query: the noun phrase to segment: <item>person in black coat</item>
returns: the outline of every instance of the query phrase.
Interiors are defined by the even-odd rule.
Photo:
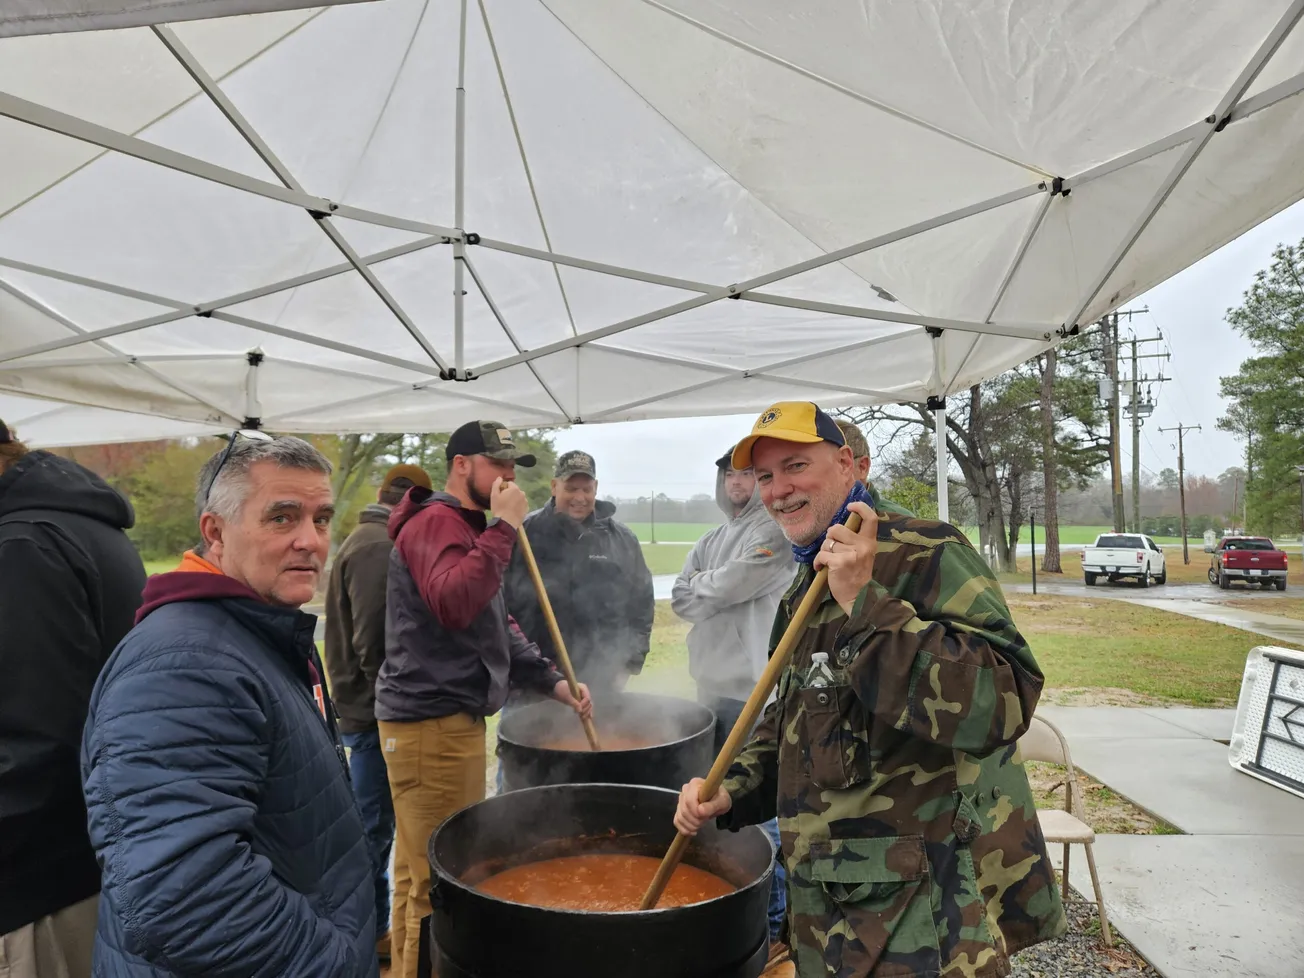
[[[131,627],[146,580],[142,561],[123,531],[135,522],[130,502],[96,475],[73,461],[42,451],[28,451],[0,421],[0,915],[0,940],[16,976],[66,975],[85,978],[90,972],[101,873],[88,837],[78,756],[93,683],[114,648]],[[24,971],[20,959],[25,956],[32,964]]]
[[[551,485],[553,496],[546,505],[527,516],[523,523],[577,677],[592,689],[595,705],[602,695],[622,691],[629,677],[640,672],[648,652],[655,606],[652,579],[635,533],[614,518],[615,504],[597,500],[596,467],[591,455],[574,450],[559,457]],[[526,635],[550,660],[557,661],[556,651],[519,545],[514,551],[505,584],[508,609]]]

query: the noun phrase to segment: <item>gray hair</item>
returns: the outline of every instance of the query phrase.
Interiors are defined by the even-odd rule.
[[[294,436],[281,436],[267,441],[236,436],[228,456],[226,448],[214,454],[205,464],[199,474],[196,496],[197,519],[210,512],[227,520],[235,520],[239,515],[249,491],[249,470],[257,463],[269,461],[282,468],[297,469],[331,475],[332,467],[328,459],[308,442]]]

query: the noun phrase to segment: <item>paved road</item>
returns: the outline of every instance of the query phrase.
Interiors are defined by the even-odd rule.
[[[1052,582],[1038,585],[1038,592],[1071,597],[1119,600],[1262,634],[1288,644],[1304,647],[1304,622],[1272,614],[1273,602],[1290,598],[1290,592],[1265,591],[1234,587],[1225,593],[1207,584],[1171,584],[1145,589],[1129,584],[1087,586],[1080,582]],[[1225,603],[1232,600],[1254,600],[1255,609],[1235,608]],[[1031,584],[1009,585],[1008,590],[1018,593],[1032,593]]]

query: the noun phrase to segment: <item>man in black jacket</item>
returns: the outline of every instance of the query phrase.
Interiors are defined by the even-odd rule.
[[[564,641],[578,679],[590,687],[596,705],[622,690],[630,676],[638,674],[648,653],[655,606],[652,579],[636,535],[627,527],[613,518],[615,504],[598,500],[595,460],[583,451],[570,451],[559,457],[551,484],[552,497],[546,505],[525,517],[524,525]],[[524,633],[550,659],[556,661],[556,651],[519,545],[514,551],[504,586],[509,611]],[[514,691],[508,709],[528,698],[530,693]]]
[[[87,468],[47,452],[27,450],[0,421],[0,905],[0,964],[8,964],[12,978],[86,978],[90,973],[101,874],[89,841],[79,766],[79,749],[92,688],[103,663],[132,625],[146,578],[141,559],[123,531],[133,525],[134,514],[128,501]]]

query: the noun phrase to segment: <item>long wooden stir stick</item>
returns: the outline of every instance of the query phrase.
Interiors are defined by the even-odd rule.
[[[540,572],[523,524],[518,531],[524,557],[557,654],[559,664],[569,687],[572,696],[578,703],[580,696],[577,679],[568,654]],[[595,727],[591,718],[580,718],[592,751],[600,751],[601,747]]]
[[[715,796],[736,756],[749,737],[758,717],[777,682],[805,628],[810,615],[822,600],[827,586],[828,571],[826,566],[818,572],[776,647],[699,791],[699,803],[705,803]],[[691,837],[680,832],[672,842],[640,904],[641,911],[656,907],[674,870],[682,858]],[[844,525],[853,532],[859,531],[862,516],[852,511]]]

